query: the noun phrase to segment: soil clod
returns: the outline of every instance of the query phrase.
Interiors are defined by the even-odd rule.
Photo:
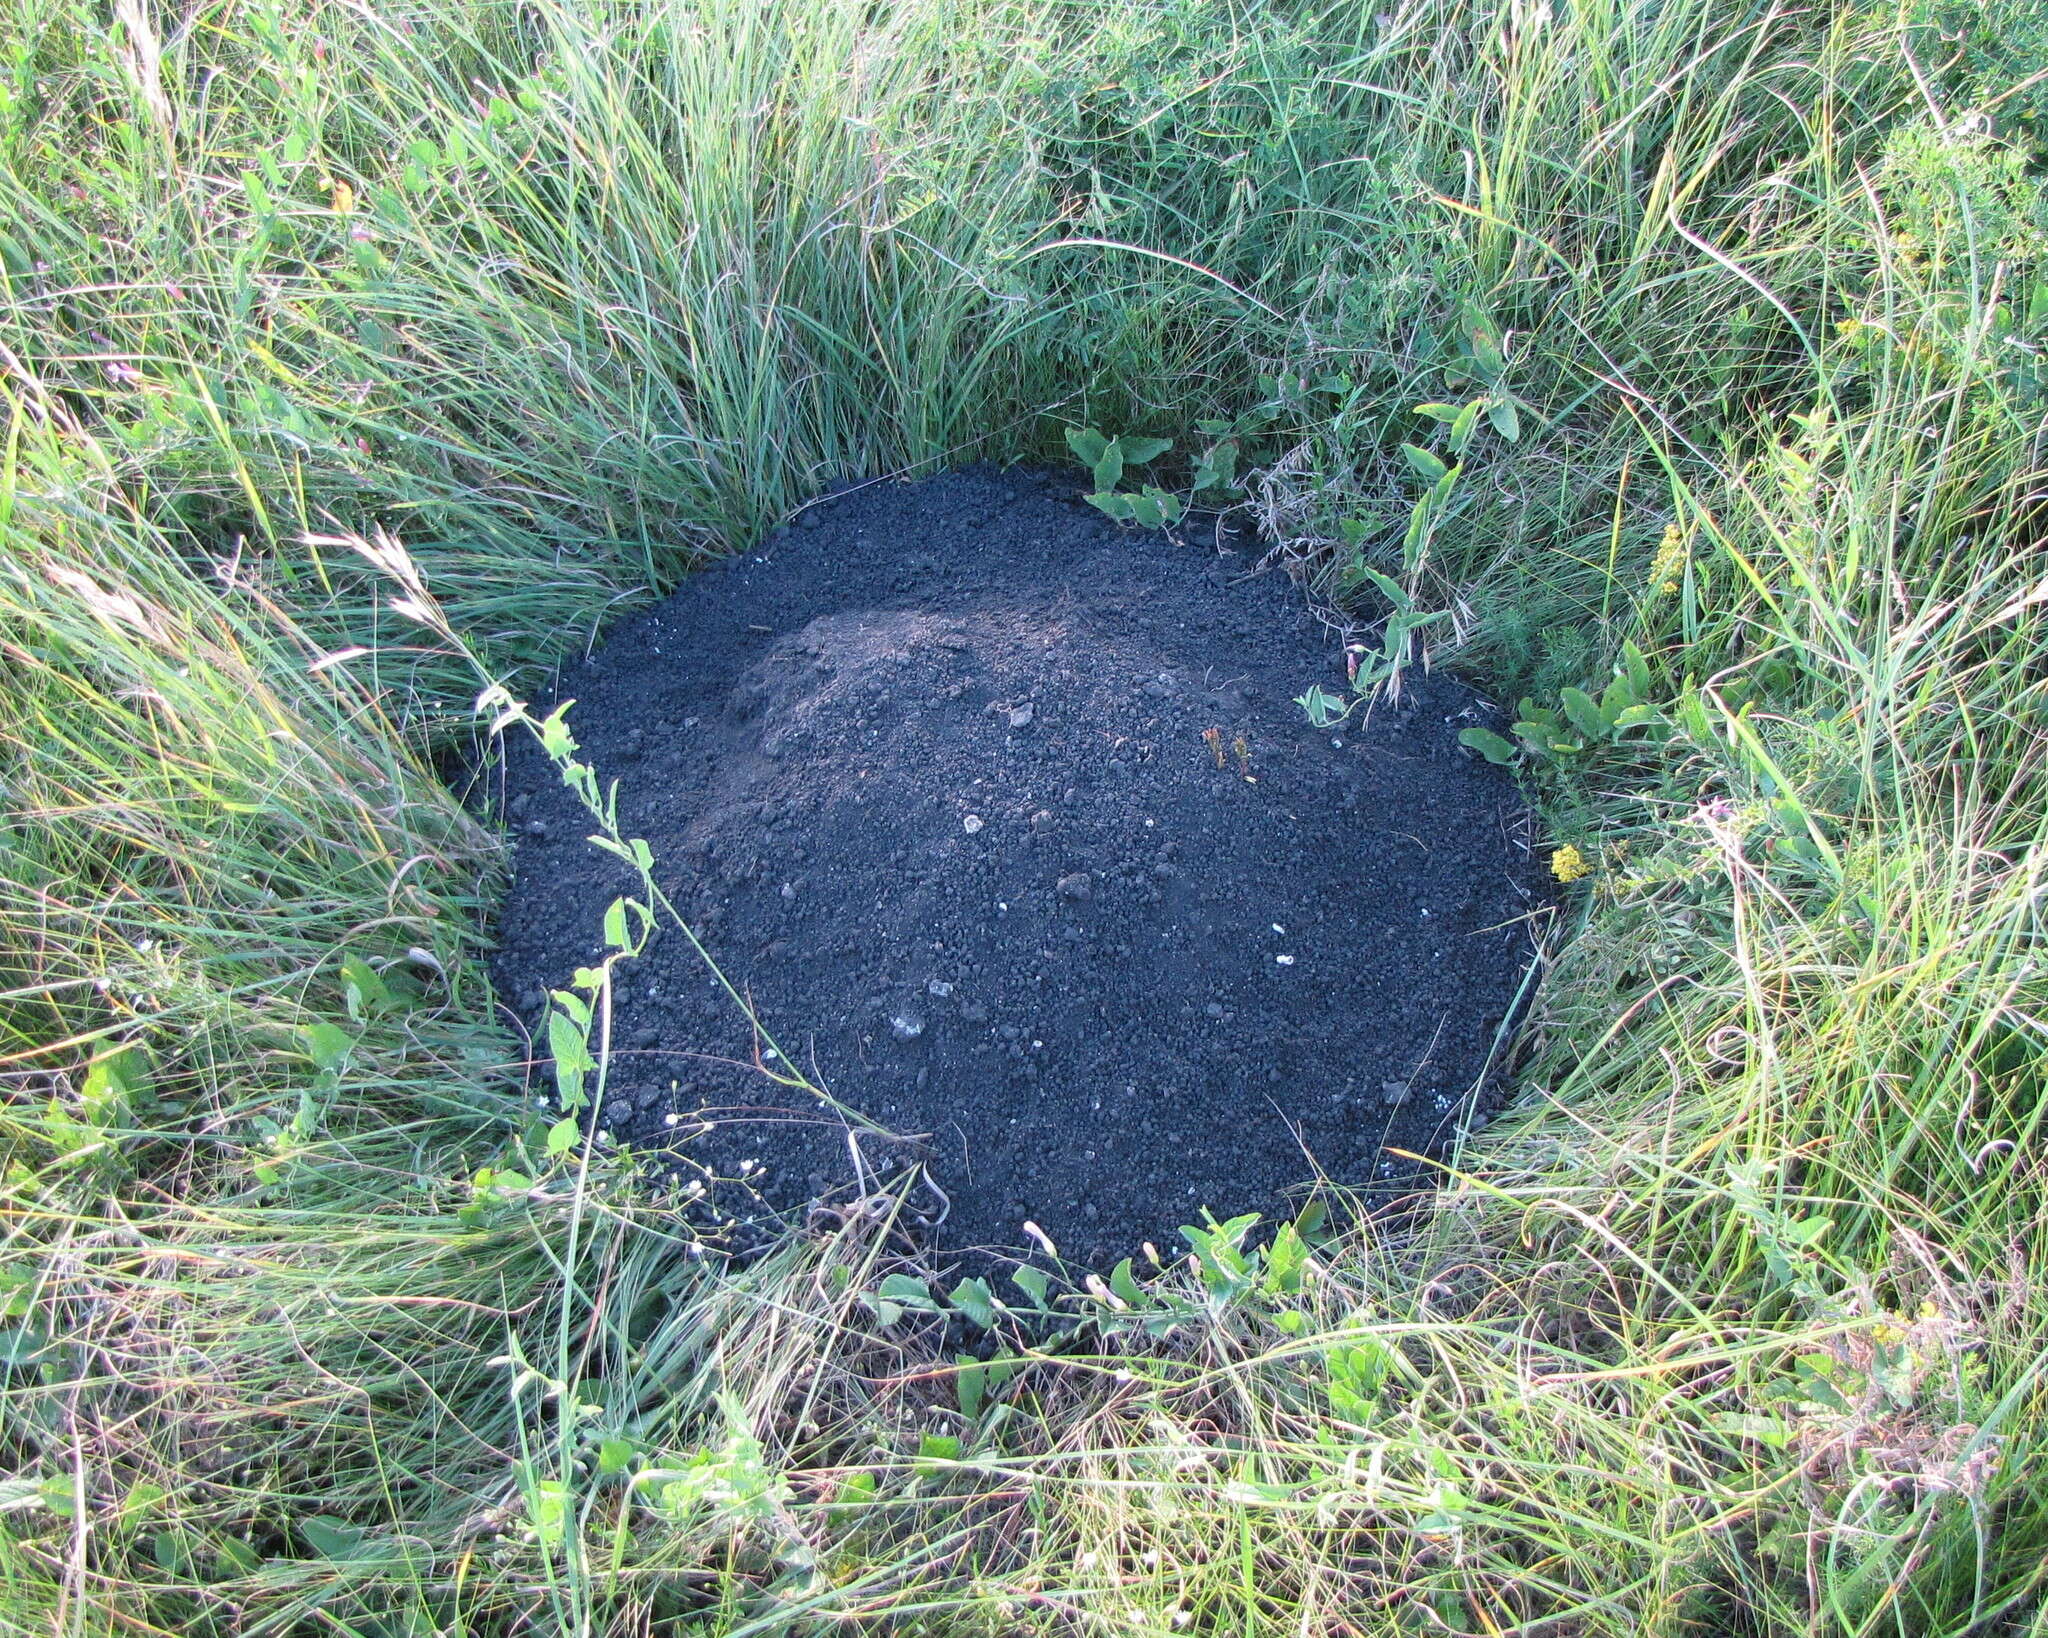
[[[601,1120],[619,1142],[676,1145],[719,1216],[831,1215],[877,1186],[876,1168],[918,1156],[951,1203],[937,1232],[945,1248],[1033,1246],[1041,1234],[1091,1264],[1173,1243],[1200,1210],[1283,1212],[1291,1189],[1318,1176],[1384,1191],[1415,1175],[1386,1151],[1431,1152],[1491,1100],[1469,1100],[1530,951],[1523,919],[1540,891],[1518,833],[1524,810],[1510,781],[1456,744],[1479,705],[1449,678],[1410,674],[1407,710],[1367,713],[1335,735],[1311,731],[1292,696],[1342,673],[1338,646],[1288,581],[1162,533],[1119,528],[1071,501],[1075,480],[974,470],[915,486],[872,486],[805,510],[793,532],[624,623],[589,664],[559,679],[584,758],[619,783],[622,828],[650,842],[659,880],[789,1060],[778,1060],[680,934],[659,934],[620,988],[613,1039],[632,1042],[631,1098],[608,1098]],[[537,1027],[545,991],[595,956],[604,907],[630,886],[533,746],[514,746],[508,775],[519,852],[499,931],[498,980]],[[788,1083],[793,1068],[910,1147],[851,1141],[838,1113]]]

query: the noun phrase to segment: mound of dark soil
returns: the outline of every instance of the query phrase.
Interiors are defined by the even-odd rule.
[[[896,1133],[918,1138],[939,1189],[920,1196],[947,1246],[1019,1245],[1033,1219],[1070,1255],[1101,1262],[1214,1213],[1282,1209],[1281,1192],[1319,1173],[1367,1187],[1410,1175],[1385,1149],[1431,1150],[1463,1119],[1529,954],[1530,873],[1517,792],[1455,743],[1476,702],[1447,678],[1413,676],[1406,705],[1332,732],[1313,732],[1291,697],[1313,681],[1341,681],[1338,647],[1284,575],[1252,576],[1243,553],[1113,526],[1080,503],[1066,479],[974,471],[850,493],[626,624],[559,688],[588,761],[621,784],[622,825],[651,842],[664,885],[775,1040],[832,1096]],[[623,1142],[684,1143],[685,1164],[715,1172],[721,1210],[795,1209],[859,1191],[856,1167],[902,1161],[868,1138],[856,1158],[840,1119],[761,1073],[753,1030],[683,937],[669,931],[625,974],[602,1124]],[[626,883],[537,752],[519,745],[508,770],[517,873],[502,913],[498,977],[530,1022],[578,963],[594,958],[600,914]]]

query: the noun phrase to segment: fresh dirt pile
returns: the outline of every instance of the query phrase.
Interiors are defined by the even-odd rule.
[[[1312,731],[1291,696],[1342,676],[1337,646],[1284,575],[1252,575],[1243,551],[1115,527],[1079,502],[1068,478],[978,471],[849,493],[624,625],[558,688],[587,760],[621,787],[621,825],[650,841],[666,888],[776,1041],[833,1097],[896,1133],[918,1138],[936,1189],[914,1197],[947,1247],[1019,1246],[1032,1219],[1068,1254],[1099,1264],[1152,1240],[1165,1251],[1199,1211],[1283,1210],[1282,1192],[1320,1173],[1353,1185],[1395,1187],[1413,1174],[1384,1151],[1436,1149],[1495,1094],[1476,1085],[1529,957],[1533,885],[1523,808],[1509,780],[1455,743],[1478,705],[1448,678],[1410,676],[1405,703],[1333,732]],[[851,1198],[864,1186],[842,1121],[757,1069],[754,1031],[681,935],[670,930],[624,971],[602,1126],[623,1142],[674,1145],[690,1176],[711,1175],[715,1209],[742,1219]],[[629,885],[535,750],[519,745],[507,770],[517,869],[501,918],[500,984],[530,1024],[595,944],[603,908]],[[860,1164],[898,1170],[907,1150],[862,1138]]]

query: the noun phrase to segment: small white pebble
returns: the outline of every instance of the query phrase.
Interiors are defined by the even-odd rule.
[[[764,1060],[775,1060],[779,1055],[778,1050],[772,1047],[764,1048],[763,1055]]]
[[[977,814],[966,814],[962,820],[963,829],[968,836],[976,834],[984,828],[984,820]]]
[[[681,1117],[678,1112],[670,1111],[663,1116],[664,1125],[672,1128],[680,1123]]]
[[[1277,965],[1286,966],[1291,966],[1295,964],[1296,958],[1290,954],[1276,954],[1275,959]]]
[[[1271,925],[1273,933],[1284,935],[1286,930],[1280,923],[1273,923]]]

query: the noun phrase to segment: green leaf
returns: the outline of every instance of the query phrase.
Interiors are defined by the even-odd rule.
[[[128,1044],[103,1054],[90,1064],[81,1087],[81,1099],[86,1117],[95,1125],[103,1126],[120,1117],[139,1095],[146,1093],[150,1085],[146,1052],[137,1044]]]
[[[1132,514],[1128,496],[1109,492],[1099,492],[1085,496],[1086,501],[1112,520],[1121,522],[1130,521]]]
[[[1021,1264],[1011,1272],[1011,1280],[1039,1309],[1047,1306],[1050,1281],[1046,1272],[1028,1264]]]
[[[876,1475],[870,1470],[860,1470],[848,1475],[840,1481],[828,1512],[832,1523],[842,1527],[876,1499],[879,1487]]]
[[[1207,1228],[1182,1225],[1179,1232],[1195,1253],[1204,1284],[1215,1296],[1226,1297],[1242,1290],[1251,1272],[1242,1248],[1243,1237],[1259,1222],[1259,1213],[1245,1213],[1217,1225],[1212,1219]]]
[[[1405,613],[1413,608],[1412,596],[1400,583],[1384,573],[1361,562],[1358,566],[1361,575],[1372,582],[1397,610]]]
[[[1399,448],[1412,469],[1432,485],[1444,478],[1450,470],[1446,463],[1430,451],[1411,443],[1404,443]]]
[[[1619,664],[1622,672],[1628,679],[1635,698],[1640,701],[1648,701],[1652,686],[1650,671],[1645,657],[1639,647],[1631,640],[1624,640]]]
[[[885,1276],[877,1285],[877,1295],[907,1308],[925,1311],[936,1312],[940,1306],[934,1298],[925,1282],[908,1275],[898,1273]]]
[[[1156,495],[1149,491],[1125,497],[1131,518],[1142,526],[1150,528],[1161,528],[1166,522],[1163,509]]]
[[[32,1477],[17,1476],[0,1479],[0,1514],[23,1511],[44,1505],[43,1481]]]
[[[526,1497],[529,1525],[536,1539],[546,1546],[559,1547],[566,1539],[570,1514],[570,1498],[567,1485],[561,1479],[534,1479],[529,1485]]]
[[[1359,1425],[1370,1425],[1375,1418],[1376,1405],[1372,1399],[1360,1393],[1344,1381],[1332,1379],[1326,1388],[1332,1413],[1341,1421]]]
[[[1420,562],[1423,548],[1435,510],[1434,491],[1419,497],[1412,506],[1409,522],[1404,533],[1402,549],[1402,563],[1405,571],[1413,572]]]
[[[575,1115],[569,1115],[554,1123],[549,1129],[545,1142],[545,1151],[548,1157],[555,1158],[567,1153],[576,1147],[580,1133],[580,1124]]]
[[[1468,447],[1486,400],[1482,398],[1472,400],[1462,408],[1452,424],[1448,439],[1450,447],[1455,454],[1462,456]]]
[[[342,981],[345,1007],[351,1020],[361,1022],[367,1015],[380,1014],[388,1009],[392,1002],[391,992],[381,976],[360,957],[352,953],[345,953],[339,963],[339,974]]]
[[[1560,689],[1560,702],[1567,717],[1587,740],[1595,743],[1605,740],[1609,734],[1609,724],[1594,701],[1581,689],[1568,686]]]
[[[1352,703],[1322,688],[1321,684],[1312,684],[1304,694],[1293,701],[1304,710],[1312,726],[1320,730],[1334,726],[1346,720],[1352,708]]]
[[[1464,336],[1475,368],[1482,381],[1490,385],[1505,369],[1505,360],[1500,330],[1491,318],[1467,303],[1464,314]]]
[[[1112,442],[1091,469],[1093,480],[1098,491],[1105,492],[1113,490],[1123,475],[1124,463],[1122,452],[1118,444]]]
[[[1172,449],[1173,443],[1172,439],[1122,436],[1116,441],[1125,462],[1133,466],[1146,464]]]
[[[1132,1258],[1125,1257],[1115,1267],[1108,1283],[1112,1292],[1122,1300],[1134,1307],[1146,1306],[1149,1301],[1148,1296],[1135,1277]]]
[[[1510,444],[1518,442],[1521,434],[1520,419],[1513,399],[1501,397],[1488,400],[1488,419],[1495,432]]]
[[[1330,1229],[1328,1206],[1322,1198],[1312,1198],[1306,1202],[1294,1221],[1294,1227],[1305,1243],[1314,1248],[1326,1245],[1333,1236]]]
[[[1111,441],[1098,431],[1090,428],[1067,427],[1064,433],[1067,444],[1079,462],[1086,467],[1093,468],[1109,451]]]
[[[559,764],[572,757],[578,746],[566,723],[566,714],[576,701],[568,699],[559,705],[538,725],[543,751],[551,760]]]
[[[1143,498],[1150,499],[1159,512],[1162,526],[1170,527],[1178,523],[1184,515],[1185,504],[1178,495],[1147,485],[1143,492]]]
[[[927,1432],[921,1435],[914,1466],[922,1475],[931,1476],[943,1470],[943,1465],[959,1461],[962,1453],[962,1442],[957,1436],[933,1432]]]
[[[1229,490],[1235,486],[1237,469],[1238,445],[1235,440],[1225,440],[1212,447],[1204,454],[1195,472],[1192,487],[1197,492],[1212,489]]]
[[[1714,1431],[1734,1437],[1756,1441],[1774,1449],[1782,1450],[1789,1444],[1796,1429],[1779,1417],[1738,1413],[1721,1413],[1707,1418],[1706,1425]]]
[[[1517,758],[1517,753],[1513,744],[1497,733],[1482,727],[1470,727],[1460,732],[1458,738],[1461,745],[1476,751],[1492,764],[1503,766],[1513,765]]]
[[[1269,1294],[1292,1294],[1299,1291],[1303,1274],[1310,1252],[1291,1222],[1281,1226],[1266,1254],[1266,1269],[1263,1284]]]
[[[365,1532],[360,1528],[341,1520],[310,1514],[298,1520],[298,1532],[307,1545],[318,1555],[329,1560],[343,1559],[354,1553],[362,1544]]]
[[[1631,685],[1625,677],[1617,675],[1608,684],[1599,697],[1598,706],[1602,717],[1611,729],[1621,711],[1639,703]]]
[[[993,1295],[986,1282],[979,1278],[969,1277],[962,1280],[949,1295],[954,1308],[980,1328],[989,1329],[995,1325],[997,1318]]]
[[[581,1108],[586,1100],[583,1087],[585,1077],[599,1067],[589,1054],[584,1028],[562,1011],[550,1010],[548,1021],[549,1048],[554,1068],[557,1093],[564,1110],[571,1111]]]
[[[602,936],[606,944],[616,950],[626,950],[631,946],[627,931],[625,899],[616,899],[607,907],[602,919]]]
[[[1462,412],[1461,406],[1440,402],[1431,402],[1415,406],[1415,413],[1426,416],[1439,423],[1448,425],[1455,422]]]
[[[1847,1414],[1852,1409],[1851,1402],[1835,1379],[1842,1363],[1827,1354],[1804,1355],[1795,1361],[1796,1383],[1787,1385],[1786,1394],[1801,1397],[1835,1411]],[[1868,1384],[1862,1373],[1852,1373],[1859,1388]]]
[[[1240,1506],[1253,1506],[1283,1504],[1293,1501],[1300,1492],[1300,1486],[1253,1480],[1247,1477],[1238,1477],[1224,1482],[1220,1490],[1221,1499]]]
[[[961,1354],[955,1356],[956,1373],[954,1378],[957,1402],[962,1415],[971,1422],[978,1417],[984,1397],[987,1373],[983,1364],[969,1355]]]
[[[131,1523],[157,1509],[166,1497],[165,1487],[151,1480],[137,1480],[118,1504],[118,1518],[121,1523]]]
[[[1340,1380],[1362,1395],[1370,1396],[1377,1393],[1392,1365],[1392,1356],[1386,1345],[1375,1338],[1367,1337],[1352,1345],[1337,1349],[1331,1360],[1332,1380]]]
[[[300,1026],[299,1034],[305,1055],[323,1072],[338,1073],[344,1067],[355,1044],[355,1037],[337,1025],[324,1020]]]
[[[0,1327],[0,1367],[19,1367],[33,1362],[48,1345],[48,1337],[39,1327],[27,1323]]]

